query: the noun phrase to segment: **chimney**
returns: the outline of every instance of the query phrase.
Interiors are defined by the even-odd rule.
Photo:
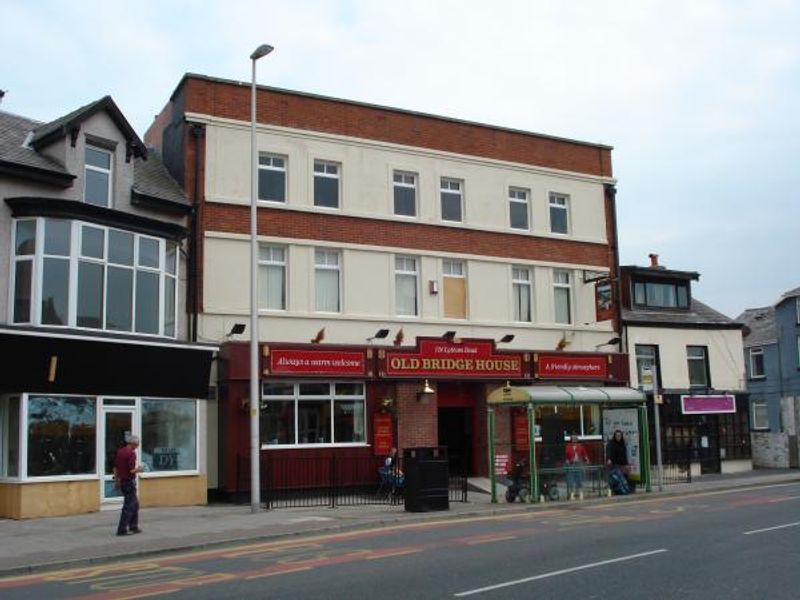
[[[653,253],[649,253],[648,256],[650,260],[650,268],[659,268],[658,257],[660,255]]]

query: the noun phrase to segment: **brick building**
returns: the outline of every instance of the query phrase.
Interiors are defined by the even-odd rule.
[[[626,386],[629,361],[618,352],[618,313],[613,295],[617,258],[614,188],[610,147],[381,106],[259,86],[257,122],[261,425],[263,455],[312,456],[334,453],[380,456],[393,444],[401,447],[447,445],[452,459],[473,474],[486,473],[486,394],[506,382]],[[187,73],[147,133],[146,141],[161,149],[168,168],[195,205],[196,230],[190,250],[189,308],[197,325],[198,339],[224,343],[216,369],[217,403],[209,414],[210,472],[210,485],[224,492],[242,491],[248,456],[248,333],[230,334],[249,315],[250,85]],[[600,444],[599,408],[577,406],[560,412],[562,426]],[[511,413],[499,414],[498,438],[511,442]]]

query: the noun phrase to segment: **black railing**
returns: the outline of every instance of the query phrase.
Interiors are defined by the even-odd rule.
[[[264,452],[261,456],[260,473],[261,501],[268,508],[313,507],[326,507],[333,508],[345,506],[372,505],[402,506],[404,502],[404,480],[402,459],[398,459],[393,467],[385,469],[383,457],[339,455],[335,453],[313,457],[281,456],[280,452]],[[239,456],[237,462],[237,499],[243,501],[250,493],[250,456]],[[449,502],[467,502],[467,474],[449,473]]]

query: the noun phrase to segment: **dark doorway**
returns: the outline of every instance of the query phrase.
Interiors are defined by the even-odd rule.
[[[443,407],[438,409],[438,435],[439,445],[448,447],[449,468],[452,473],[465,474],[470,474],[472,462],[472,445],[473,431],[472,408]]]

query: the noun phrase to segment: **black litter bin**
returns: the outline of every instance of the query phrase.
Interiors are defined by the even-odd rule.
[[[405,510],[409,512],[421,512],[449,510],[448,482],[449,474],[449,467],[446,447],[405,448],[403,458],[405,475],[404,486]]]

